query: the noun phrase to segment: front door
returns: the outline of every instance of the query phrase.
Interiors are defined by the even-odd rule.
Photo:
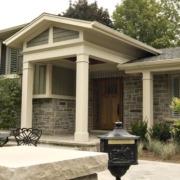
[[[122,111],[123,113],[123,109],[122,86],[122,78],[110,78],[108,79],[99,79],[94,81],[94,112],[94,129],[105,130],[110,130],[114,129],[114,122],[118,120],[122,121],[123,116]]]

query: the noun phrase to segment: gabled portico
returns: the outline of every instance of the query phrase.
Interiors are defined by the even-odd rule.
[[[73,19],[65,18],[58,16],[44,13],[38,17],[14,35],[5,41],[6,46],[14,47],[22,49],[23,57],[23,71],[22,94],[22,104],[21,127],[32,127],[32,112],[33,106],[32,102],[33,98],[43,98],[76,99],[75,133],[74,135],[75,141],[89,141],[88,124],[88,115],[89,73],[90,71],[105,70],[117,70],[117,65],[119,65],[138,58],[161,53],[160,51],[124,35],[101,24],[96,22],[90,22]],[[66,92],[61,94],[62,91],[61,86],[57,88],[54,78],[58,81],[57,73],[59,76],[59,68],[67,70],[68,69],[72,74],[69,78],[73,84],[73,73],[76,70],[76,95],[73,95],[73,92]],[[33,88],[35,85],[34,74],[36,65],[42,66],[42,71],[38,70],[39,76],[39,82],[41,84],[41,89],[37,89],[37,94],[33,94]],[[150,86],[151,76],[146,71],[145,73],[144,82]],[[70,84],[70,88],[68,90],[72,88],[72,84]],[[52,66],[57,66],[58,68],[54,68]],[[61,93],[55,92],[55,90]]]

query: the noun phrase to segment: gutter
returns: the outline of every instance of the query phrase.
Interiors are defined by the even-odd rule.
[[[137,69],[142,68],[146,68],[155,67],[153,66],[157,67],[159,66],[163,68],[165,66],[171,66],[169,65],[173,66],[172,65],[180,64],[180,58],[175,58],[175,59],[159,60],[155,61],[141,62],[134,63],[120,64],[117,66],[119,70]]]

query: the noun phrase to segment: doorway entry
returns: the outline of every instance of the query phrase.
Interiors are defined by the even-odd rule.
[[[122,78],[117,77],[119,78],[114,78],[100,79],[94,80],[94,110],[93,112],[94,118],[93,126],[94,130],[113,130],[114,128],[114,122],[118,120],[123,121],[123,82]]]

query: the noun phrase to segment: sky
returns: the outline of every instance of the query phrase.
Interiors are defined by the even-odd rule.
[[[0,30],[4,29],[23,24],[28,23],[44,12],[54,14],[59,14],[66,11],[68,9],[69,5],[69,0],[3,0],[1,1],[0,20]],[[108,9],[108,10],[111,17],[112,13],[115,9],[116,5],[120,3],[122,1],[120,0],[96,0],[98,4],[98,8],[103,7],[104,9]],[[95,0],[88,0],[88,3],[93,3]],[[73,3],[77,0],[72,0],[72,4]]]

